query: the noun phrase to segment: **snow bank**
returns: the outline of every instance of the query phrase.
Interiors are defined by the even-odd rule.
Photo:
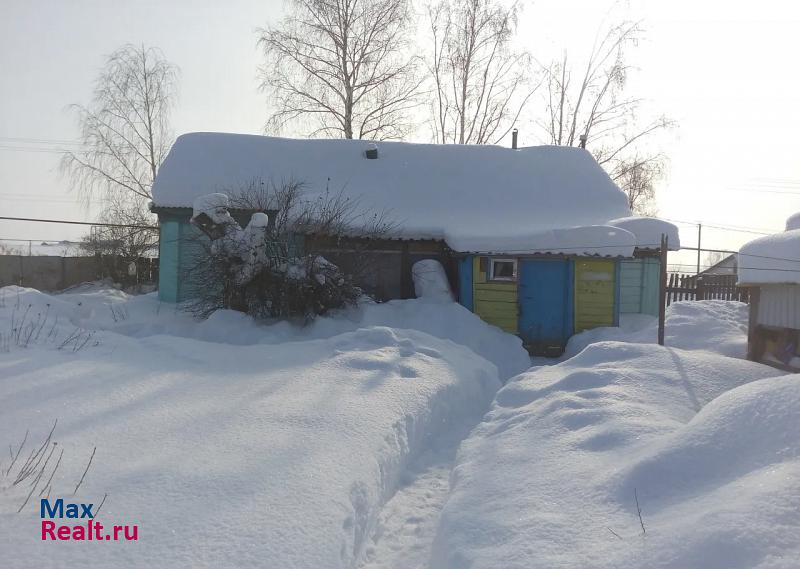
[[[41,441],[57,417],[56,439],[66,454],[53,482],[51,496],[70,499],[93,447],[98,447],[91,468],[74,500],[97,503],[108,494],[99,519],[103,524],[139,524],[138,543],[42,543],[37,499],[16,514],[30,488],[0,476],[0,525],[4,539],[2,559],[10,567],[60,567],[87,563],[105,567],[243,567],[247,566],[345,568],[353,566],[374,526],[382,504],[392,495],[407,464],[436,445],[441,436],[467,432],[480,418],[499,384],[496,367],[466,348],[422,332],[367,325],[352,332],[331,334],[327,339],[238,346],[163,335],[134,338],[118,332],[146,333],[146,320],[159,321],[158,305],[146,297],[130,298],[118,291],[52,296],[11,286],[0,291],[0,331],[35,322],[32,340],[23,347],[13,341],[8,353],[0,353],[0,432],[3,444],[18,445],[29,427],[32,441]],[[199,327],[225,334],[240,326],[251,333],[260,329],[247,320],[225,313]],[[97,325],[93,340],[80,350],[56,349],[67,334],[83,325]],[[190,324],[181,316],[164,310],[163,330]]]
[[[437,300],[447,302],[453,302],[453,296],[444,268],[440,262],[434,259],[427,259],[416,262],[412,267],[412,275],[416,297],[432,300]]]
[[[718,300],[676,302],[667,307],[665,327],[665,346],[690,350],[706,350],[737,358],[745,358],[747,351],[748,305],[744,303]],[[619,341],[637,343],[657,343],[658,322],[656,317],[645,315],[621,315],[619,327],[606,327],[593,329],[577,334],[569,339],[565,352],[567,357],[575,356],[590,344],[605,341]]]
[[[398,329],[416,330],[465,346],[497,366],[500,378],[504,380],[525,370],[530,366],[530,359],[520,339],[486,323],[458,303],[424,299],[398,300],[379,304],[368,302],[356,308],[341,311],[329,317],[318,317],[311,325],[303,326],[283,321],[266,324],[260,323],[239,312],[223,310],[218,311],[205,321],[196,320],[173,304],[159,302],[156,294],[131,296],[112,288],[99,288],[73,294],[48,295],[32,289],[11,286],[0,288],[0,305],[18,306],[23,310],[30,304],[29,316],[33,319],[49,310],[49,324],[58,316],[61,324],[140,338],[162,335],[177,336],[212,342],[238,345],[271,344],[327,338],[366,327],[383,326]]]
[[[608,225],[617,227],[625,230],[635,235],[636,241],[636,247],[644,249],[656,249],[660,248],[661,239],[662,233],[668,237],[668,250],[680,250],[680,244],[679,230],[674,224],[655,218],[647,217],[632,216],[609,221]]]
[[[796,568],[800,559],[800,440],[795,436],[800,419],[800,376],[774,377],[780,372],[765,366],[701,351],[694,352],[651,345],[603,342],[591,345],[571,360],[517,376],[498,393],[494,405],[484,420],[462,444],[451,479],[452,491],[441,516],[431,566],[438,569],[607,568],[613,567],[677,569],[695,568],[714,569]],[[646,535],[642,536],[635,495],[641,508]]]
[[[626,198],[589,153],[580,148],[543,146],[515,150],[494,146],[415,144],[396,142],[369,143],[358,140],[305,140],[217,133],[192,133],[178,137],[159,171],[153,190],[155,206],[190,206],[197,196],[218,192],[233,192],[260,178],[266,183],[303,182],[308,200],[323,196],[328,191],[339,192],[367,211],[387,211],[404,233],[411,236],[456,239],[471,236],[498,238],[515,235],[519,226],[546,229],[603,224],[608,220],[630,215]],[[365,152],[371,145],[377,148],[378,159],[366,159]],[[491,195],[496,207],[487,207]]]
[[[743,285],[766,284],[800,284],[800,229],[792,229],[782,233],[761,237],[747,243],[741,247],[738,256],[738,284]],[[787,227],[792,226],[792,217],[787,223]]]

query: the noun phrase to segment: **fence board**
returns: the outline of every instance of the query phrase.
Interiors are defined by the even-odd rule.
[[[718,300],[749,302],[748,289],[736,287],[737,275],[705,275],[701,276],[673,273],[669,275],[666,302],[667,306],[677,301],[713,299]]]

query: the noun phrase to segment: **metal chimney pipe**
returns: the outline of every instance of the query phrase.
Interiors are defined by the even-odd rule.
[[[517,149],[518,147],[518,129],[514,128],[512,132],[512,149]]]

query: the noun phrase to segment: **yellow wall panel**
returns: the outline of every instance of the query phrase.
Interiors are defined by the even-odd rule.
[[[616,266],[614,260],[578,258],[575,262],[575,332],[578,333],[584,330],[604,326],[614,326]]]

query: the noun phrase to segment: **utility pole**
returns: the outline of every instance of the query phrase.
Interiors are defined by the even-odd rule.
[[[697,275],[701,274],[700,273],[701,263],[701,238],[702,224],[698,222],[698,236],[697,267]]]

